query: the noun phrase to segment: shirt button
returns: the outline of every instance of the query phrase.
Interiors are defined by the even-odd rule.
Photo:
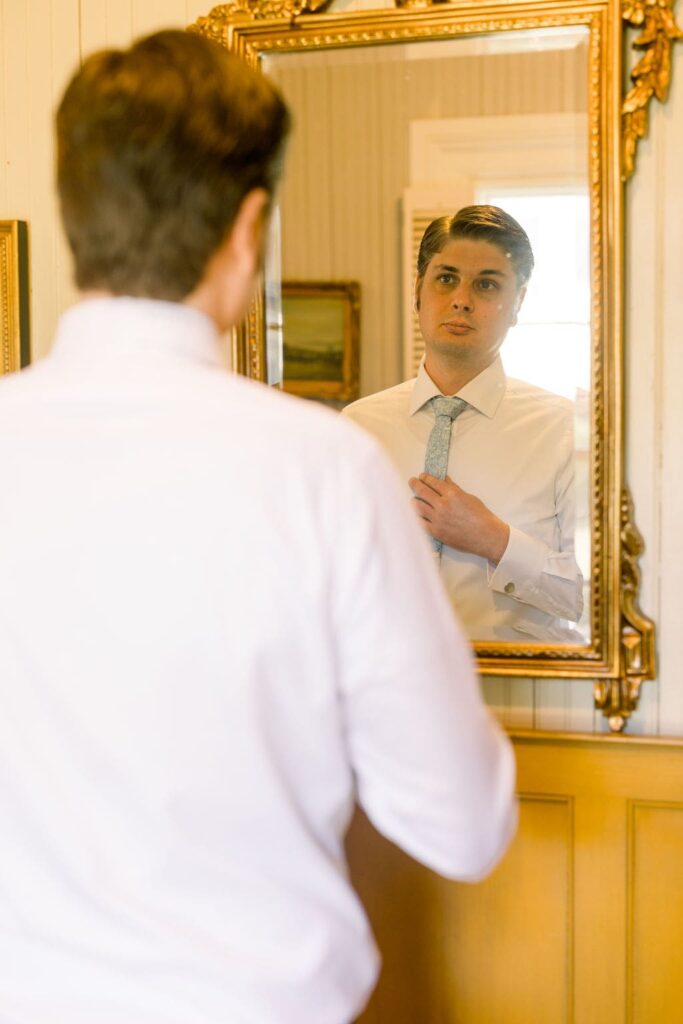
[[[507,594],[512,594],[515,590],[515,586],[514,582],[510,581],[510,582],[506,583],[504,587],[504,592]]]

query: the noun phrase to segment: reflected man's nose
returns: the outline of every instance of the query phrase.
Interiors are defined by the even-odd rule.
[[[471,292],[469,287],[461,283],[454,292],[451,299],[451,303],[454,309],[465,312],[471,312],[473,307]]]

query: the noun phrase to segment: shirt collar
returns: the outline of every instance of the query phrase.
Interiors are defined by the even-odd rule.
[[[70,308],[61,316],[51,354],[61,359],[74,358],[87,361],[114,356],[148,355],[162,357],[169,355],[195,362],[216,365],[224,364],[218,331],[213,321],[206,314],[180,303],[133,297],[107,297],[83,300]]]
[[[457,397],[463,398],[469,405],[489,418],[494,416],[504,395],[506,386],[506,377],[501,360],[498,355],[493,363],[481,372],[457,392]],[[424,358],[421,363],[412,389],[409,410],[411,416],[434,397],[442,394],[425,369]]]

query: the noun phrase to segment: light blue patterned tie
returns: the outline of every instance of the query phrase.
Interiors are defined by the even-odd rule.
[[[430,402],[435,414],[435,422],[429,437],[426,450],[424,472],[442,480],[446,477],[453,422],[466,407],[468,403],[464,399],[453,397],[436,396]],[[443,543],[432,536],[432,544],[436,552],[441,553]]]

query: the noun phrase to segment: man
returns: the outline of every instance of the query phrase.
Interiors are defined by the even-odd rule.
[[[379,829],[437,872],[476,879],[501,856],[514,826],[513,762],[509,745],[482,705],[468,656],[411,513],[373,441],[330,414],[223,371],[218,333],[241,318],[254,285],[289,117],[271,84],[215,44],[196,35],[166,32],[87,59],[65,92],[57,117],[59,194],[82,300],[62,318],[50,357],[0,385],[4,502],[0,549],[0,817],[0,1017],[17,1024],[348,1024],[369,997],[378,963],[367,921],[347,879],[342,842],[357,797]],[[406,552],[414,569],[408,582],[395,550]]]
[[[519,311],[533,267],[533,253],[526,233],[512,217],[494,206],[471,206],[432,222],[421,239],[414,297],[426,353],[416,378],[348,406],[343,412],[379,439],[411,489],[414,506],[427,533],[433,538],[444,581],[471,639],[528,642],[582,642],[579,633],[567,625],[581,617],[582,580],[574,555],[573,446],[573,410],[570,402],[521,381],[507,379],[498,353]]]

